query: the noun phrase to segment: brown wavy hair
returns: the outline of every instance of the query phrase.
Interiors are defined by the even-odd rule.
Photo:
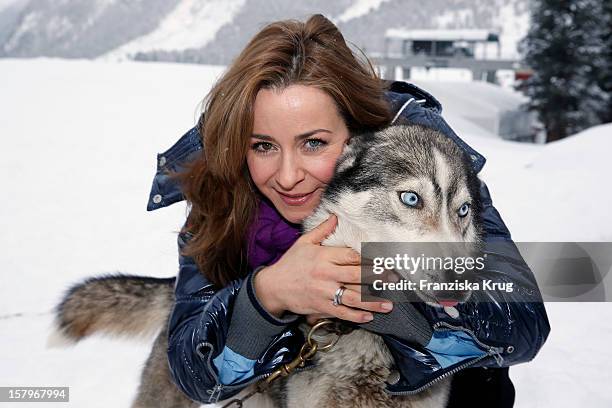
[[[391,116],[388,104],[384,99],[384,82],[378,77],[369,59],[359,60],[351,51],[337,27],[323,15],[315,14],[306,21],[286,20],[269,24],[256,34],[214,86],[204,100],[204,108],[197,127],[203,139],[203,153],[186,167],[184,171],[173,175],[178,181],[188,203],[189,213],[183,231],[190,233],[191,238],[183,251],[183,255],[192,257],[206,278],[219,287],[225,286],[232,280],[244,277],[249,272],[246,257],[246,235],[258,206],[257,190],[250,177],[246,162],[249,140],[252,133],[254,102],[259,89],[280,89],[295,84],[313,86],[326,92],[332,97],[351,134],[360,131],[375,131],[390,124]]]

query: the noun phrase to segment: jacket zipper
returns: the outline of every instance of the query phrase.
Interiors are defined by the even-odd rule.
[[[451,325],[445,322],[438,322],[433,325],[433,330],[459,330],[468,333],[476,343],[487,350],[487,354],[478,357],[472,360],[458,366],[451,370],[446,372],[414,390],[404,391],[385,391],[391,395],[412,395],[417,394],[448,377],[464,369],[469,367],[482,360],[488,357],[493,357],[500,367],[503,363],[503,359],[501,352],[505,349],[502,347],[495,347],[487,345],[478,340],[472,331],[463,327]]]
[[[462,331],[468,333],[473,340],[480,346],[485,349],[490,353],[496,357],[495,359],[500,367],[503,363],[503,358],[500,353],[504,350],[504,347],[498,347],[490,346],[480,341],[476,336],[474,332],[461,326],[452,325],[443,321],[441,321],[434,324],[433,327],[434,330],[438,329],[443,331],[450,330],[457,330]]]
[[[493,356],[494,355],[489,353],[461,365],[435,378],[429,382],[418,388],[414,390],[404,391],[385,391],[391,395],[413,395],[419,393],[451,375],[474,364],[487,357]]]
[[[215,403],[218,401],[223,385],[219,383],[218,383],[209,391],[206,392],[211,394],[208,400],[208,403]]]

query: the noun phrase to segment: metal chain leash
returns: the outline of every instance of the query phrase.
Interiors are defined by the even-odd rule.
[[[349,333],[354,329],[341,322],[329,319],[319,319],[312,327],[309,332],[306,340],[296,358],[290,362],[283,365],[267,377],[262,379],[254,386],[256,388],[243,397],[233,399],[221,407],[226,408],[231,406],[242,407],[244,402],[255,394],[263,392],[267,390],[275,380],[282,377],[286,377],[293,373],[299,367],[304,367],[307,360],[313,359],[317,352],[325,352],[334,347],[342,335]],[[322,346],[313,337],[316,331],[325,326],[332,326],[326,330],[337,335],[336,337],[328,343]]]

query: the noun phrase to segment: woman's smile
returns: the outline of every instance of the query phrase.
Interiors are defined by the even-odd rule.
[[[300,206],[308,202],[314,195],[315,190],[308,193],[292,193],[294,194],[282,193],[277,190],[277,192],[281,198],[287,205],[292,206]]]
[[[300,194],[289,195],[278,192],[281,197],[286,204],[294,206],[298,206],[304,204],[312,195],[312,193]]]

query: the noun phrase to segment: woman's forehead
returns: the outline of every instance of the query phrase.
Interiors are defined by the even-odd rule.
[[[293,130],[298,134],[305,132],[314,127],[327,128],[334,128],[344,123],[332,98],[325,92],[313,86],[297,85],[293,85],[279,90],[273,89],[262,89],[258,92],[254,106],[254,133],[270,134],[266,132],[273,132],[292,133],[288,130]]]

